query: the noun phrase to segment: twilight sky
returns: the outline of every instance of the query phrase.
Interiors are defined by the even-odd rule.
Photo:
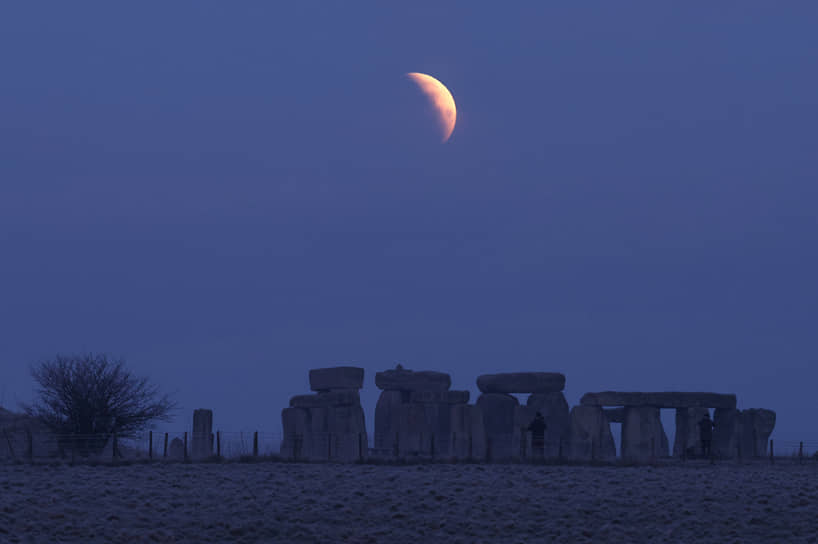
[[[212,407],[217,429],[279,431],[281,410],[292,395],[308,392],[307,369],[348,363],[367,369],[362,399],[371,429],[377,395],[373,373],[395,365],[452,372],[453,388],[475,390],[477,374],[536,369],[566,373],[569,404],[596,390],[699,390],[737,393],[740,408],[767,407],[779,413],[774,439],[818,441],[814,420],[818,374],[818,31],[818,4],[811,2],[592,2],[581,3],[517,2],[276,2],[4,3],[0,8],[0,404],[13,407],[33,393],[27,364],[60,352],[101,351],[125,357],[132,368],[176,392],[181,408],[171,430],[188,426],[193,408]],[[402,75],[412,70],[434,75],[450,88],[458,105],[458,123],[449,142],[441,146],[423,100]]]

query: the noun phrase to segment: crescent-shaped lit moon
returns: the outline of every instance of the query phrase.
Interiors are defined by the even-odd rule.
[[[438,80],[433,77],[426,74],[414,72],[411,72],[406,74],[421,90],[431,102],[437,111],[439,124],[442,134],[442,142],[446,142],[450,137],[454,129],[456,121],[456,106],[452,95],[448,89]]]

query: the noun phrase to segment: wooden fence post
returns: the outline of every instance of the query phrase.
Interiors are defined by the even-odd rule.
[[[774,443],[772,439],[770,439],[770,461],[772,465],[774,462]]]
[[[802,440],[799,444],[799,463],[800,465],[803,461],[803,442]]]
[[[152,460],[153,458],[153,436],[152,431],[149,431],[149,459]]]
[[[188,434],[185,430],[184,435],[184,439],[183,443],[184,447],[183,460],[186,462],[188,459]]]
[[[168,448],[168,434],[166,431],[164,435],[163,458],[167,458]]]
[[[221,448],[220,431],[216,431],[216,443],[217,457],[221,457]]]
[[[258,431],[254,431],[253,444],[253,456],[256,457],[258,456]]]

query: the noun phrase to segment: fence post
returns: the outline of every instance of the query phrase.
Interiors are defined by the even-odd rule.
[[[774,462],[774,443],[772,439],[770,439],[770,461],[772,465]]]
[[[473,436],[471,432],[469,433],[468,448],[468,456],[470,460],[472,459],[473,455]]]
[[[164,436],[164,437],[163,458],[167,458],[168,448],[168,433],[166,432],[165,431]]]
[[[362,463],[364,459],[363,445],[362,434],[358,432],[358,437],[359,455],[359,459]]]
[[[184,433],[184,439],[183,443],[184,447],[183,460],[186,462],[188,459],[188,434],[186,430]]]
[[[113,433],[112,446],[112,460],[116,459],[117,455],[117,436],[116,432]]]
[[[216,431],[216,443],[217,457],[221,457],[221,446],[220,435],[220,431]]]
[[[802,440],[799,444],[799,463],[800,465],[803,461],[803,442]]]
[[[253,444],[253,456],[256,457],[258,456],[258,431],[254,431]]]
[[[33,447],[33,434],[29,428],[27,431],[28,451],[28,455],[29,461],[33,461],[34,454]]]
[[[149,431],[149,459],[152,460],[153,458],[153,436],[152,431]]]

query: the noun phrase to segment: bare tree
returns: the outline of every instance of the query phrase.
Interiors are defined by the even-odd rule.
[[[176,404],[166,395],[161,395],[158,386],[151,384],[147,378],[136,376],[126,369],[124,359],[110,359],[104,354],[88,354],[84,355],[57,355],[54,359],[41,361],[31,367],[31,374],[38,386],[36,398],[33,404],[24,406],[27,413],[41,421],[54,432],[63,436],[70,435],[77,438],[68,439],[85,454],[103,450],[109,436],[115,433],[119,436],[128,437],[144,429],[153,421],[171,419],[170,415]]]

